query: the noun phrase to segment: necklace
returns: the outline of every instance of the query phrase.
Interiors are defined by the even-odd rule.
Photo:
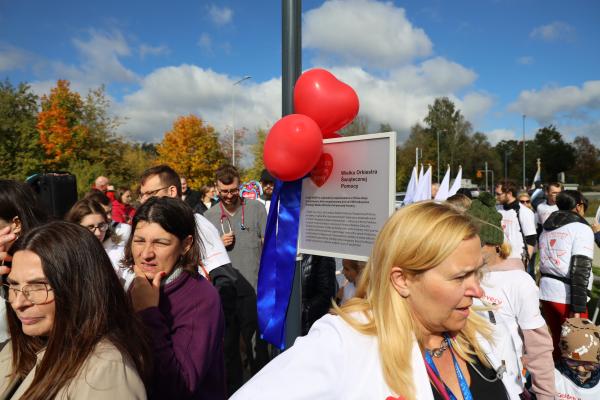
[[[447,339],[444,339],[441,344],[440,347],[431,349],[432,350],[426,349],[427,353],[428,352],[435,358],[440,358],[443,354],[448,348],[448,343]]]

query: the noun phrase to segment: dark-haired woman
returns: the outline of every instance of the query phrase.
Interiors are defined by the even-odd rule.
[[[108,216],[104,208],[101,204],[89,198],[86,198],[75,203],[66,215],[64,220],[81,225],[91,231],[97,239],[101,242],[109,257],[115,271],[126,287],[130,283],[134,276],[120,267],[124,252],[124,243],[120,236],[112,229]]]
[[[14,234],[13,238],[10,242],[6,243],[6,248],[10,248],[10,246],[18,236],[26,232],[34,227],[46,222],[48,218],[46,212],[42,209],[36,194],[27,184],[11,180],[0,179],[0,229],[9,228],[9,233]],[[9,260],[4,260],[4,257],[0,256],[0,263],[4,264]]]
[[[137,276],[129,292],[134,307],[141,317],[151,338],[155,365],[150,397],[157,399],[226,399],[225,390],[223,348],[224,323],[219,296],[215,288],[198,273],[202,250],[202,245],[198,236],[192,209],[178,198],[150,198],[137,210],[132,223],[132,234],[125,249],[125,265],[130,265]]]
[[[12,339],[0,354],[0,399],[146,399],[146,394],[142,377],[146,377],[150,368],[150,353],[143,334],[143,326],[135,317],[124,292],[101,245],[89,231],[77,225],[60,221],[35,228],[17,240],[10,250],[13,257],[12,267],[2,288],[4,298],[11,305],[6,312]]]
[[[0,179],[0,249],[0,274],[5,272],[2,271],[4,266],[10,266],[11,262],[6,252],[18,237],[30,230],[34,227],[46,222],[48,218],[46,213],[41,206],[38,198],[36,194],[29,185],[17,181]],[[5,318],[0,318],[0,344],[5,343],[9,336]],[[0,302],[0,315],[5,315],[6,302]]]
[[[560,357],[560,351],[558,347],[561,331],[561,325],[567,318],[574,317],[587,318],[587,312],[588,292],[593,284],[592,265],[594,246],[594,233],[584,217],[585,212],[588,206],[588,200],[577,190],[566,190],[558,194],[556,201],[558,210],[551,214],[544,222],[539,244],[540,252],[540,298],[544,317],[551,331],[554,345],[554,351],[553,355],[556,362]]]

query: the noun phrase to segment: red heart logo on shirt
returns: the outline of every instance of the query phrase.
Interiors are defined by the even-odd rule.
[[[330,153],[322,153],[320,158],[316,165],[313,169],[310,177],[313,182],[319,187],[323,186],[330,176],[333,168],[333,159]]]
[[[556,239],[551,239],[550,242],[550,246],[553,247],[554,247],[555,243],[556,243]]]

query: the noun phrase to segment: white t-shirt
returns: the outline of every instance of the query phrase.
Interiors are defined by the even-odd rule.
[[[536,224],[541,225],[545,224],[544,223],[547,219],[554,211],[558,211],[558,206],[554,205],[548,205],[547,202],[542,202],[544,203],[540,203],[537,207],[537,210],[535,215],[536,219]]]
[[[486,273],[481,283],[485,295],[481,299],[493,307],[492,311],[495,322],[491,321],[493,328],[493,352],[498,360],[504,360],[507,370],[502,379],[512,400],[519,400],[519,394],[524,390],[524,380],[522,374],[523,366],[521,360],[523,353],[523,343],[520,330],[528,330],[537,329],[545,325],[545,319],[540,315],[538,296],[538,288],[529,274],[521,270],[510,270],[506,271],[493,271]],[[492,320],[488,311],[478,312],[487,319]],[[481,304],[477,299],[475,304]]]
[[[216,268],[231,262],[217,229],[210,221],[200,214],[196,213],[194,214],[196,222],[197,230],[204,247],[204,254],[202,260],[205,268],[209,272]]]
[[[0,316],[1,314],[0,323],[0,343],[2,343],[10,339],[10,335],[8,325],[7,316],[6,318],[7,313],[7,309],[6,309],[8,302],[4,301],[0,301]]]
[[[135,273],[128,268],[121,268],[121,261],[124,256],[125,244],[124,240],[118,243],[112,242],[114,240],[108,239],[103,242],[103,246],[107,253],[115,271],[126,291],[128,290],[132,282],[135,277]],[[131,229],[128,231],[131,232]]]
[[[596,400],[600,399],[600,384],[598,384],[592,388],[583,388],[578,386],[565,376],[555,369],[556,400]]]
[[[539,243],[540,255],[540,272],[563,277],[569,277],[569,268],[572,255],[582,255],[593,259],[594,247],[594,235],[590,226],[579,222],[573,222],[551,231],[544,230],[541,235]],[[570,304],[570,286],[556,279],[546,277],[542,277],[540,281],[540,299],[563,304]],[[591,290],[593,282],[593,275],[590,271],[590,277],[588,287]]]
[[[312,326],[307,336],[297,338],[293,346],[275,358],[232,396],[230,400],[311,400],[315,399],[324,400],[342,399],[346,400],[385,399],[389,396],[397,397],[386,384],[381,367],[378,345],[376,337],[361,334],[349,325],[339,316],[325,315]],[[414,387],[417,400],[432,400],[433,396],[425,366],[419,347],[414,343],[411,361]]]
[[[519,218],[523,231],[523,235],[521,232],[519,223],[515,209],[505,210],[502,205],[498,205],[497,208],[498,212],[502,215],[502,227],[506,237],[511,245],[511,253],[508,258],[513,258],[522,259],[522,255],[524,250],[523,236],[527,237],[536,234],[535,217],[533,211],[526,207],[520,207],[519,212]]]
[[[124,223],[118,223],[114,228],[115,232],[120,238],[123,243],[126,243],[129,238],[131,234],[131,225]]]

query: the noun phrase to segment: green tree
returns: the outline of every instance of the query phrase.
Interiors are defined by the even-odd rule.
[[[37,117],[37,96],[31,92],[30,87],[24,83],[20,83],[16,88],[7,80],[0,83],[0,176],[11,179],[23,180],[29,175],[36,172],[41,172],[44,155],[42,148],[39,143],[36,129]]]
[[[537,168],[535,164],[538,157],[542,162],[542,177],[543,181],[552,181],[557,179],[558,173],[570,171],[575,165],[576,154],[575,149],[571,144],[564,141],[560,132],[553,125],[549,125],[538,130],[533,141],[534,147],[532,152],[526,152],[527,162],[527,172],[531,174],[525,175],[531,180]]]
[[[574,139],[573,146],[577,155],[577,160],[570,172],[575,181],[583,185],[587,185],[597,183],[600,177],[600,150],[595,145],[591,143],[588,137],[579,136]]]

